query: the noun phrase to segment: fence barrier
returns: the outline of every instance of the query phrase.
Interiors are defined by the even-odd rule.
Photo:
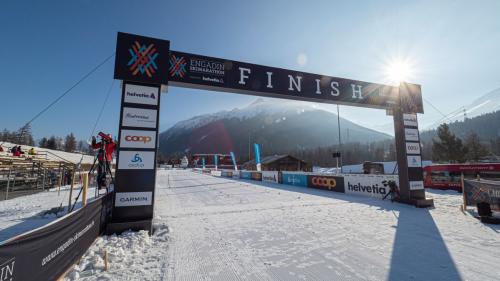
[[[475,206],[479,203],[489,203],[491,210],[500,211],[500,182],[491,181],[485,180],[463,180],[463,189],[464,207],[471,206]]]

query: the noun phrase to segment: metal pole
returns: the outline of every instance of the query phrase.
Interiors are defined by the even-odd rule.
[[[9,168],[8,180],[7,185],[5,197],[5,200],[8,200],[8,195],[10,183],[11,172],[11,168]]]
[[[71,183],[70,188],[69,196],[68,207],[68,213],[70,212],[71,208],[72,195],[73,191],[74,181],[76,167],[74,167],[72,173]]]
[[[45,188],[46,173],[46,169],[44,169],[43,178],[42,187],[43,192]]]
[[[339,106],[337,103],[337,109],[338,133],[339,150],[340,154],[340,172],[343,173],[342,154],[342,145],[341,138],[340,123],[340,119]],[[337,158],[337,162],[338,164],[338,160]]]

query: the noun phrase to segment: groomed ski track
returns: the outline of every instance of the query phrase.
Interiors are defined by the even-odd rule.
[[[498,280],[500,269],[497,264],[500,251],[500,228],[484,225],[459,210],[461,195],[454,192],[429,192],[436,202],[436,209],[426,210],[380,200],[325,191],[260,182],[227,179],[198,174],[187,170],[158,171],[155,210],[156,233],[150,238],[142,233],[128,233],[121,237],[112,236],[99,239],[86,255],[77,273],[70,274],[70,279],[99,280],[190,280],[484,280]],[[102,272],[99,250],[106,246],[110,252],[110,271]]]

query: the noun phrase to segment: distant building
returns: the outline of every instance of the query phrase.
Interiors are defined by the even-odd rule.
[[[271,156],[266,156],[261,159],[261,166],[263,171],[308,171],[306,172],[312,171],[312,166],[304,161],[294,157],[290,155],[275,155]],[[247,170],[256,170],[256,164],[254,159],[243,164],[243,168]]]

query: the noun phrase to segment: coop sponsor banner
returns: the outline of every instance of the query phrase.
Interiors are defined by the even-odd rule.
[[[145,148],[154,149],[156,146],[156,135],[157,135],[156,131],[132,130],[121,130],[120,144],[120,148]]]
[[[296,186],[300,186],[307,187],[308,185],[307,179],[307,175],[303,174],[289,173],[283,172],[282,175],[283,184],[286,184]]]
[[[155,169],[155,151],[120,151],[118,161],[118,169],[123,170],[138,170]]]
[[[464,187],[463,185],[465,204],[469,206],[476,206],[477,203],[484,202],[489,203],[492,210],[500,211],[500,183],[495,181],[479,180],[481,181],[473,180],[464,180]]]
[[[240,171],[240,178],[243,179],[251,179],[252,177],[252,172],[248,171]]]
[[[148,109],[129,107],[123,107],[122,120],[122,126],[127,127],[151,128],[156,128],[157,122],[157,110],[153,109]]]
[[[344,175],[344,181],[345,193],[350,194],[360,195],[374,197],[379,198],[383,198],[390,190],[389,186],[384,186],[383,181],[386,180],[392,180],[398,182],[398,176],[392,175],[376,175],[354,174]]]
[[[105,223],[110,213],[111,207],[110,194],[90,202],[85,206],[53,222],[29,232],[19,235],[0,243],[0,281],[23,281],[56,280],[79,260],[92,244],[97,237],[104,231]]]
[[[307,176],[308,182],[308,187],[325,190],[340,192],[344,193],[344,179],[341,177],[334,176],[314,175],[309,175]]]
[[[230,171],[225,170],[221,171],[221,176],[224,177],[232,178],[233,176],[233,171]]]
[[[269,182],[279,183],[279,172],[277,171],[262,171],[262,181]]]
[[[116,193],[115,200],[115,206],[118,207],[142,206],[148,206],[152,204],[152,192],[122,192],[120,193]]]
[[[209,173],[213,176],[218,176],[219,178],[222,174],[223,173],[219,170],[213,170]]]
[[[411,114],[405,113],[404,112],[403,117],[404,126],[414,127],[418,127],[417,116],[416,114]]]
[[[420,155],[420,143],[416,142],[406,142],[406,153],[409,155],[413,154],[416,155]]]
[[[158,105],[160,89],[159,87],[152,87],[133,84],[125,84],[124,97],[123,101],[126,103],[142,104],[151,105]]]
[[[381,108],[385,109],[391,108],[396,104],[399,97],[398,87],[309,73],[241,62],[176,51],[170,51],[168,76],[170,85],[219,91],[232,92],[254,95],[328,103],[337,103],[355,106]],[[423,112],[420,87],[411,87],[412,109],[418,110],[410,112]]]
[[[262,181],[262,173],[260,172],[252,172],[251,175],[251,179],[254,180],[258,181]]]
[[[417,168],[422,167],[422,165],[421,156],[413,155],[409,155],[411,156],[407,156],[408,166],[410,168]]]
[[[419,134],[418,129],[409,128],[405,128],[405,137],[406,141],[419,141]]]

